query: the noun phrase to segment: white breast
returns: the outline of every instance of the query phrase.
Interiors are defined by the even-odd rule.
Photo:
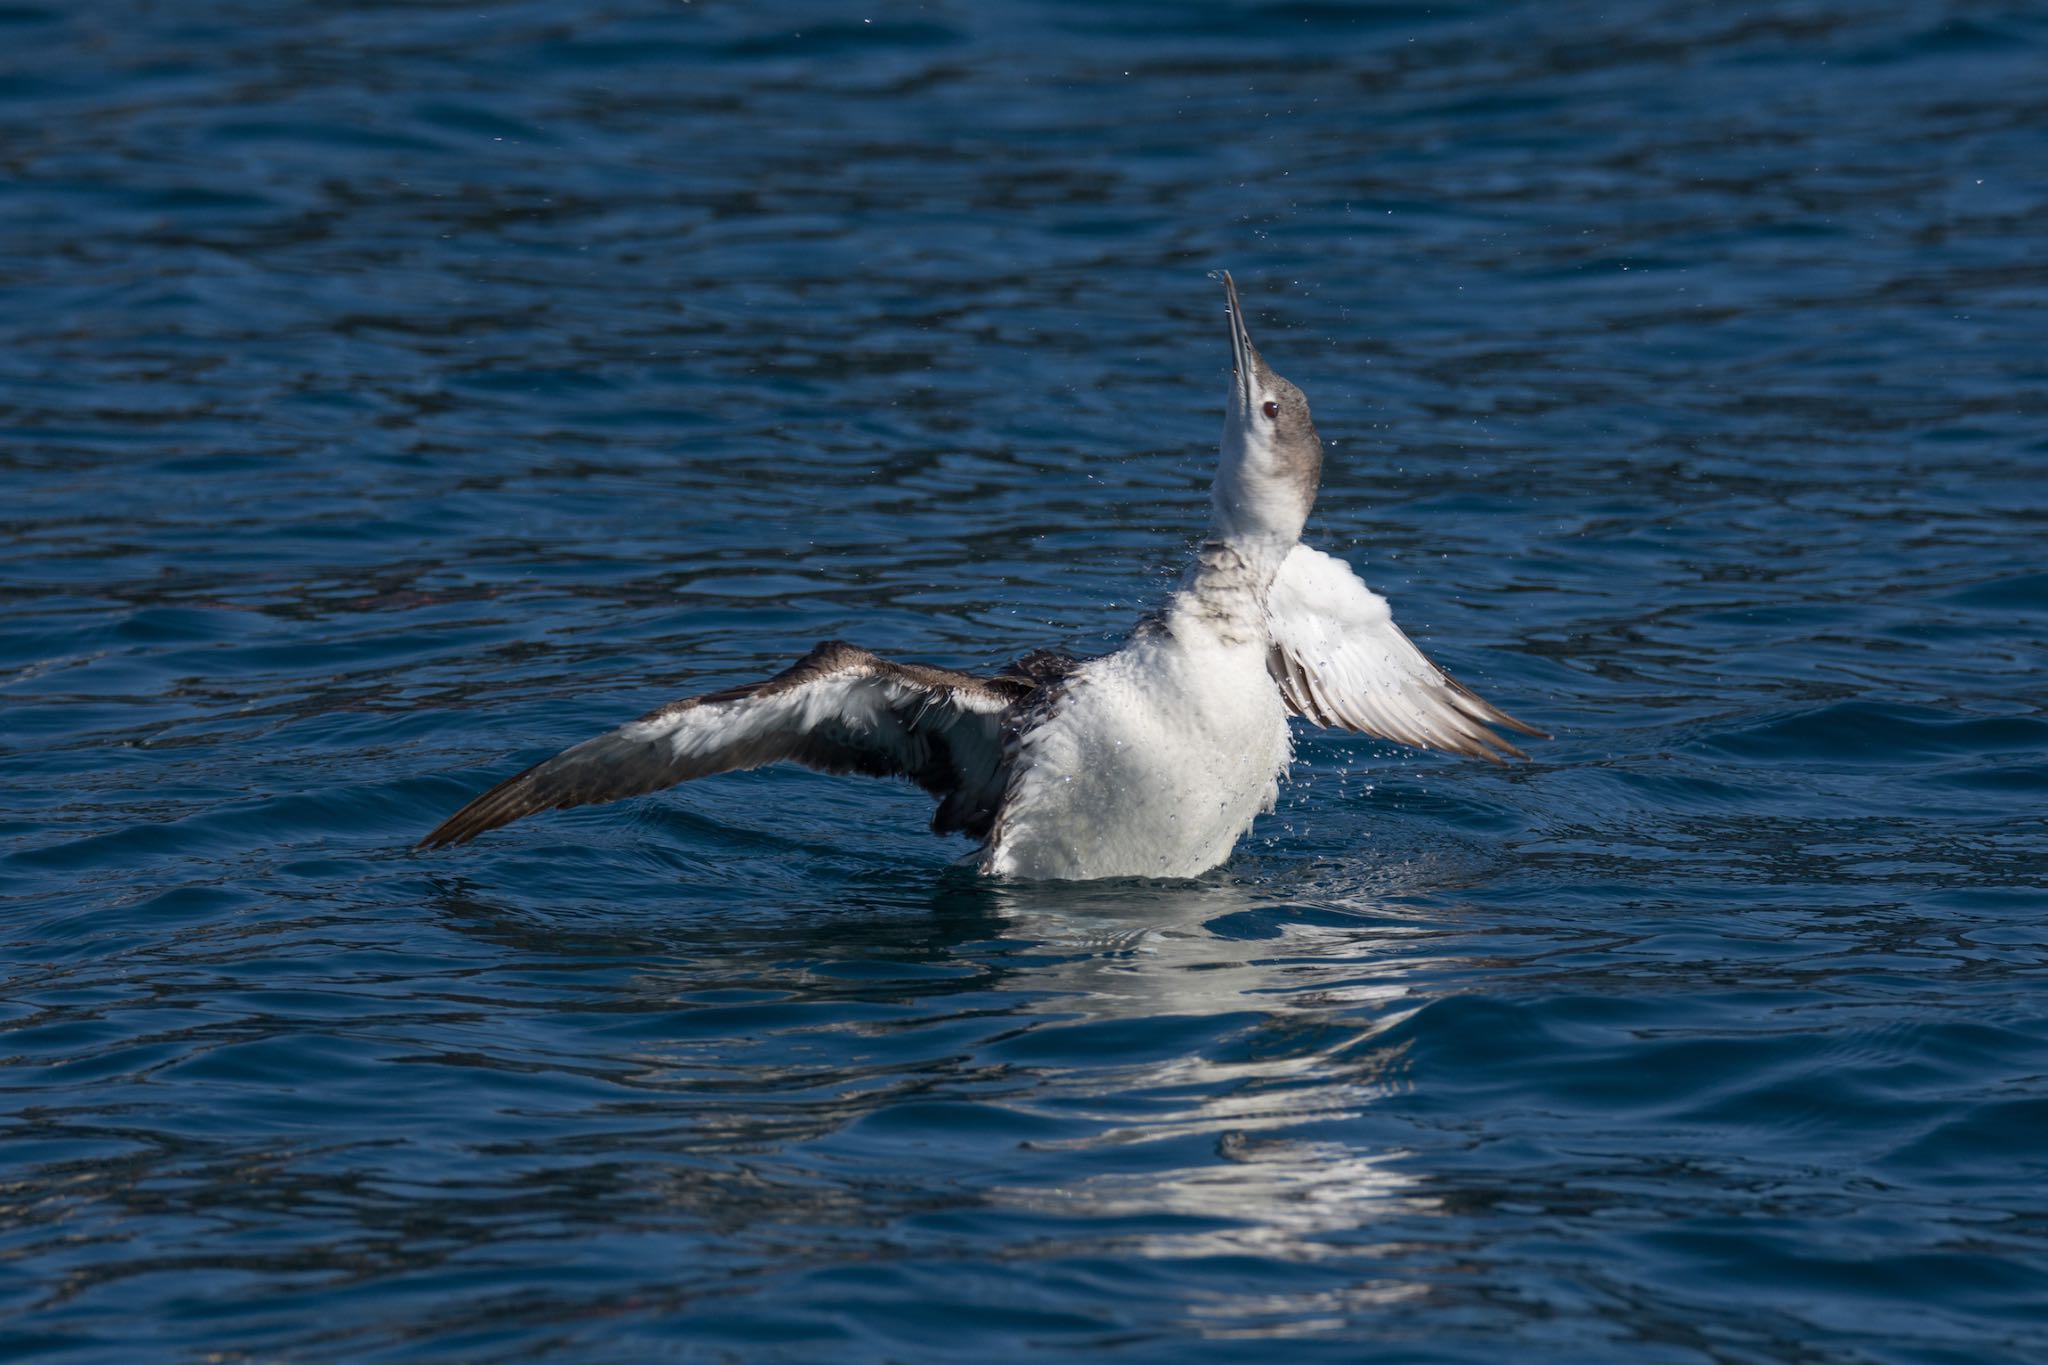
[[[1026,878],[1181,877],[1198,875],[1223,862],[1259,813],[1271,809],[1292,750],[1284,705],[1266,666],[1264,641],[1225,646],[1200,633],[1189,644],[1161,632],[1143,635],[1121,650],[1077,669],[1053,712],[1022,736],[1010,788],[980,865],[985,873]]]

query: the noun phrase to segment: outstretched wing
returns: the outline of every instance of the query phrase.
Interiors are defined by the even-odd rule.
[[[1502,755],[1526,757],[1520,749],[1487,727],[1498,726],[1542,739],[1548,737],[1486,702],[1431,662],[1394,623],[1388,603],[1364,584],[1343,561],[1298,543],[1283,563],[1268,600],[1268,625],[1273,648],[1268,664],[1290,709],[1316,724],[1355,730],[1403,743],[1502,762]]]
[[[891,663],[854,646],[835,641],[821,644],[795,666],[763,682],[676,701],[609,733],[579,744],[497,785],[460,810],[420,841],[423,849],[458,844],[534,812],[610,801],[662,789],[680,781],[787,760],[827,772],[907,777],[942,800],[933,824],[937,831],[984,834],[1000,796],[1004,713],[1034,686],[1026,677],[983,678],[924,666]]]

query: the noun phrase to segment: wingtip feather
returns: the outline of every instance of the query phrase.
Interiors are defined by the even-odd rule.
[[[530,792],[532,767],[497,784],[465,805],[423,837],[414,847],[415,851],[430,851],[468,843],[483,834],[516,820],[541,808],[529,799],[523,802],[518,799],[522,788]]]

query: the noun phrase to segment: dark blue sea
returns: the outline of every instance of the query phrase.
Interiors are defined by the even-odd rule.
[[[2030,0],[898,3],[7,0],[0,24],[0,1357],[71,1362],[643,1361],[2028,1362],[2048,1356],[2048,12]],[[1440,663],[1552,737],[1507,770],[1303,728],[1293,783],[1224,868],[1191,883],[991,884],[958,869],[914,788],[778,767],[526,822],[431,856],[410,845],[492,780],[675,697],[765,677],[832,636],[895,658],[982,669],[1042,646],[1103,652],[1166,591],[1203,521],[1230,366],[1217,268],[1235,272],[1265,355],[1309,393],[1329,456],[1310,540],[1354,563]]]

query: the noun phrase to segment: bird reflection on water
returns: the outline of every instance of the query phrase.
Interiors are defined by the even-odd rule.
[[[549,922],[450,888],[438,907],[452,927],[490,941],[499,955],[588,963],[583,990],[554,985],[559,1008],[615,1015],[616,1051],[560,1063],[602,1088],[566,1143],[531,1136],[516,1147],[529,1182],[577,1179],[606,1151],[625,1165],[614,1178],[661,1195],[668,1215],[730,1239],[728,1255],[821,1265],[872,1241],[878,1208],[886,1209],[903,1254],[926,1245],[935,1219],[952,1242],[998,1239],[1022,1220],[1044,1224],[1044,1254],[1177,1259],[1245,1253],[1291,1261],[1372,1257],[1372,1226],[1383,1218],[1425,1216],[1436,1205],[1382,1126],[1363,1124],[1378,1099],[1405,1087],[1405,1044],[1382,1037],[1415,1011],[1407,973],[1431,966],[1432,923],[1395,904],[1397,873],[1347,892],[1322,883],[1307,902],[1242,879],[1015,887],[952,871],[876,884],[833,911],[656,921],[643,909],[609,921]],[[1269,1284],[1243,1294],[1204,1291],[1185,1306],[1202,1330],[1225,1333],[1268,1318],[1316,1331],[1314,1306]],[[1366,1279],[1344,1291],[1355,1298],[1416,1293]]]
[[[996,1185],[989,1198],[1058,1219],[1169,1224],[1130,1234],[1125,1251],[1159,1258],[1245,1254],[1310,1258],[1329,1254],[1323,1234],[1351,1235],[1391,1212],[1421,1213],[1433,1203],[1401,1167],[1401,1149],[1367,1150],[1332,1138],[1289,1136],[1297,1128],[1337,1134],[1402,1080],[1402,1045],[1383,1046],[1377,1035],[1414,1011],[1402,972],[1363,964],[1375,945],[1399,942],[1410,951],[1428,930],[1363,894],[1348,899],[1353,918],[1293,908],[1242,882],[1148,887],[1142,898],[1068,888],[1054,898],[1006,887],[991,892],[1012,930],[1054,954],[1040,977],[1058,991],[1047,1029],[1177,1018],[1231,1022],[1213,1047],[1090,1067],[1078,1107],[1101,1126],[1095,1133],[1032,1144],[1078,1150],[1157,1142],[1187,1149],[1191,1160],[1133,1171],[1112,1157],[1091,1175]],[[1415,1292],[1391,1283],[1355,1286],[1360,1301]],[[1295,1329],[1313,1330],[1317,1317],[1281,1294]],[[1220,1298],[1199,1310],[1214,1320],[1235,1316]]]

